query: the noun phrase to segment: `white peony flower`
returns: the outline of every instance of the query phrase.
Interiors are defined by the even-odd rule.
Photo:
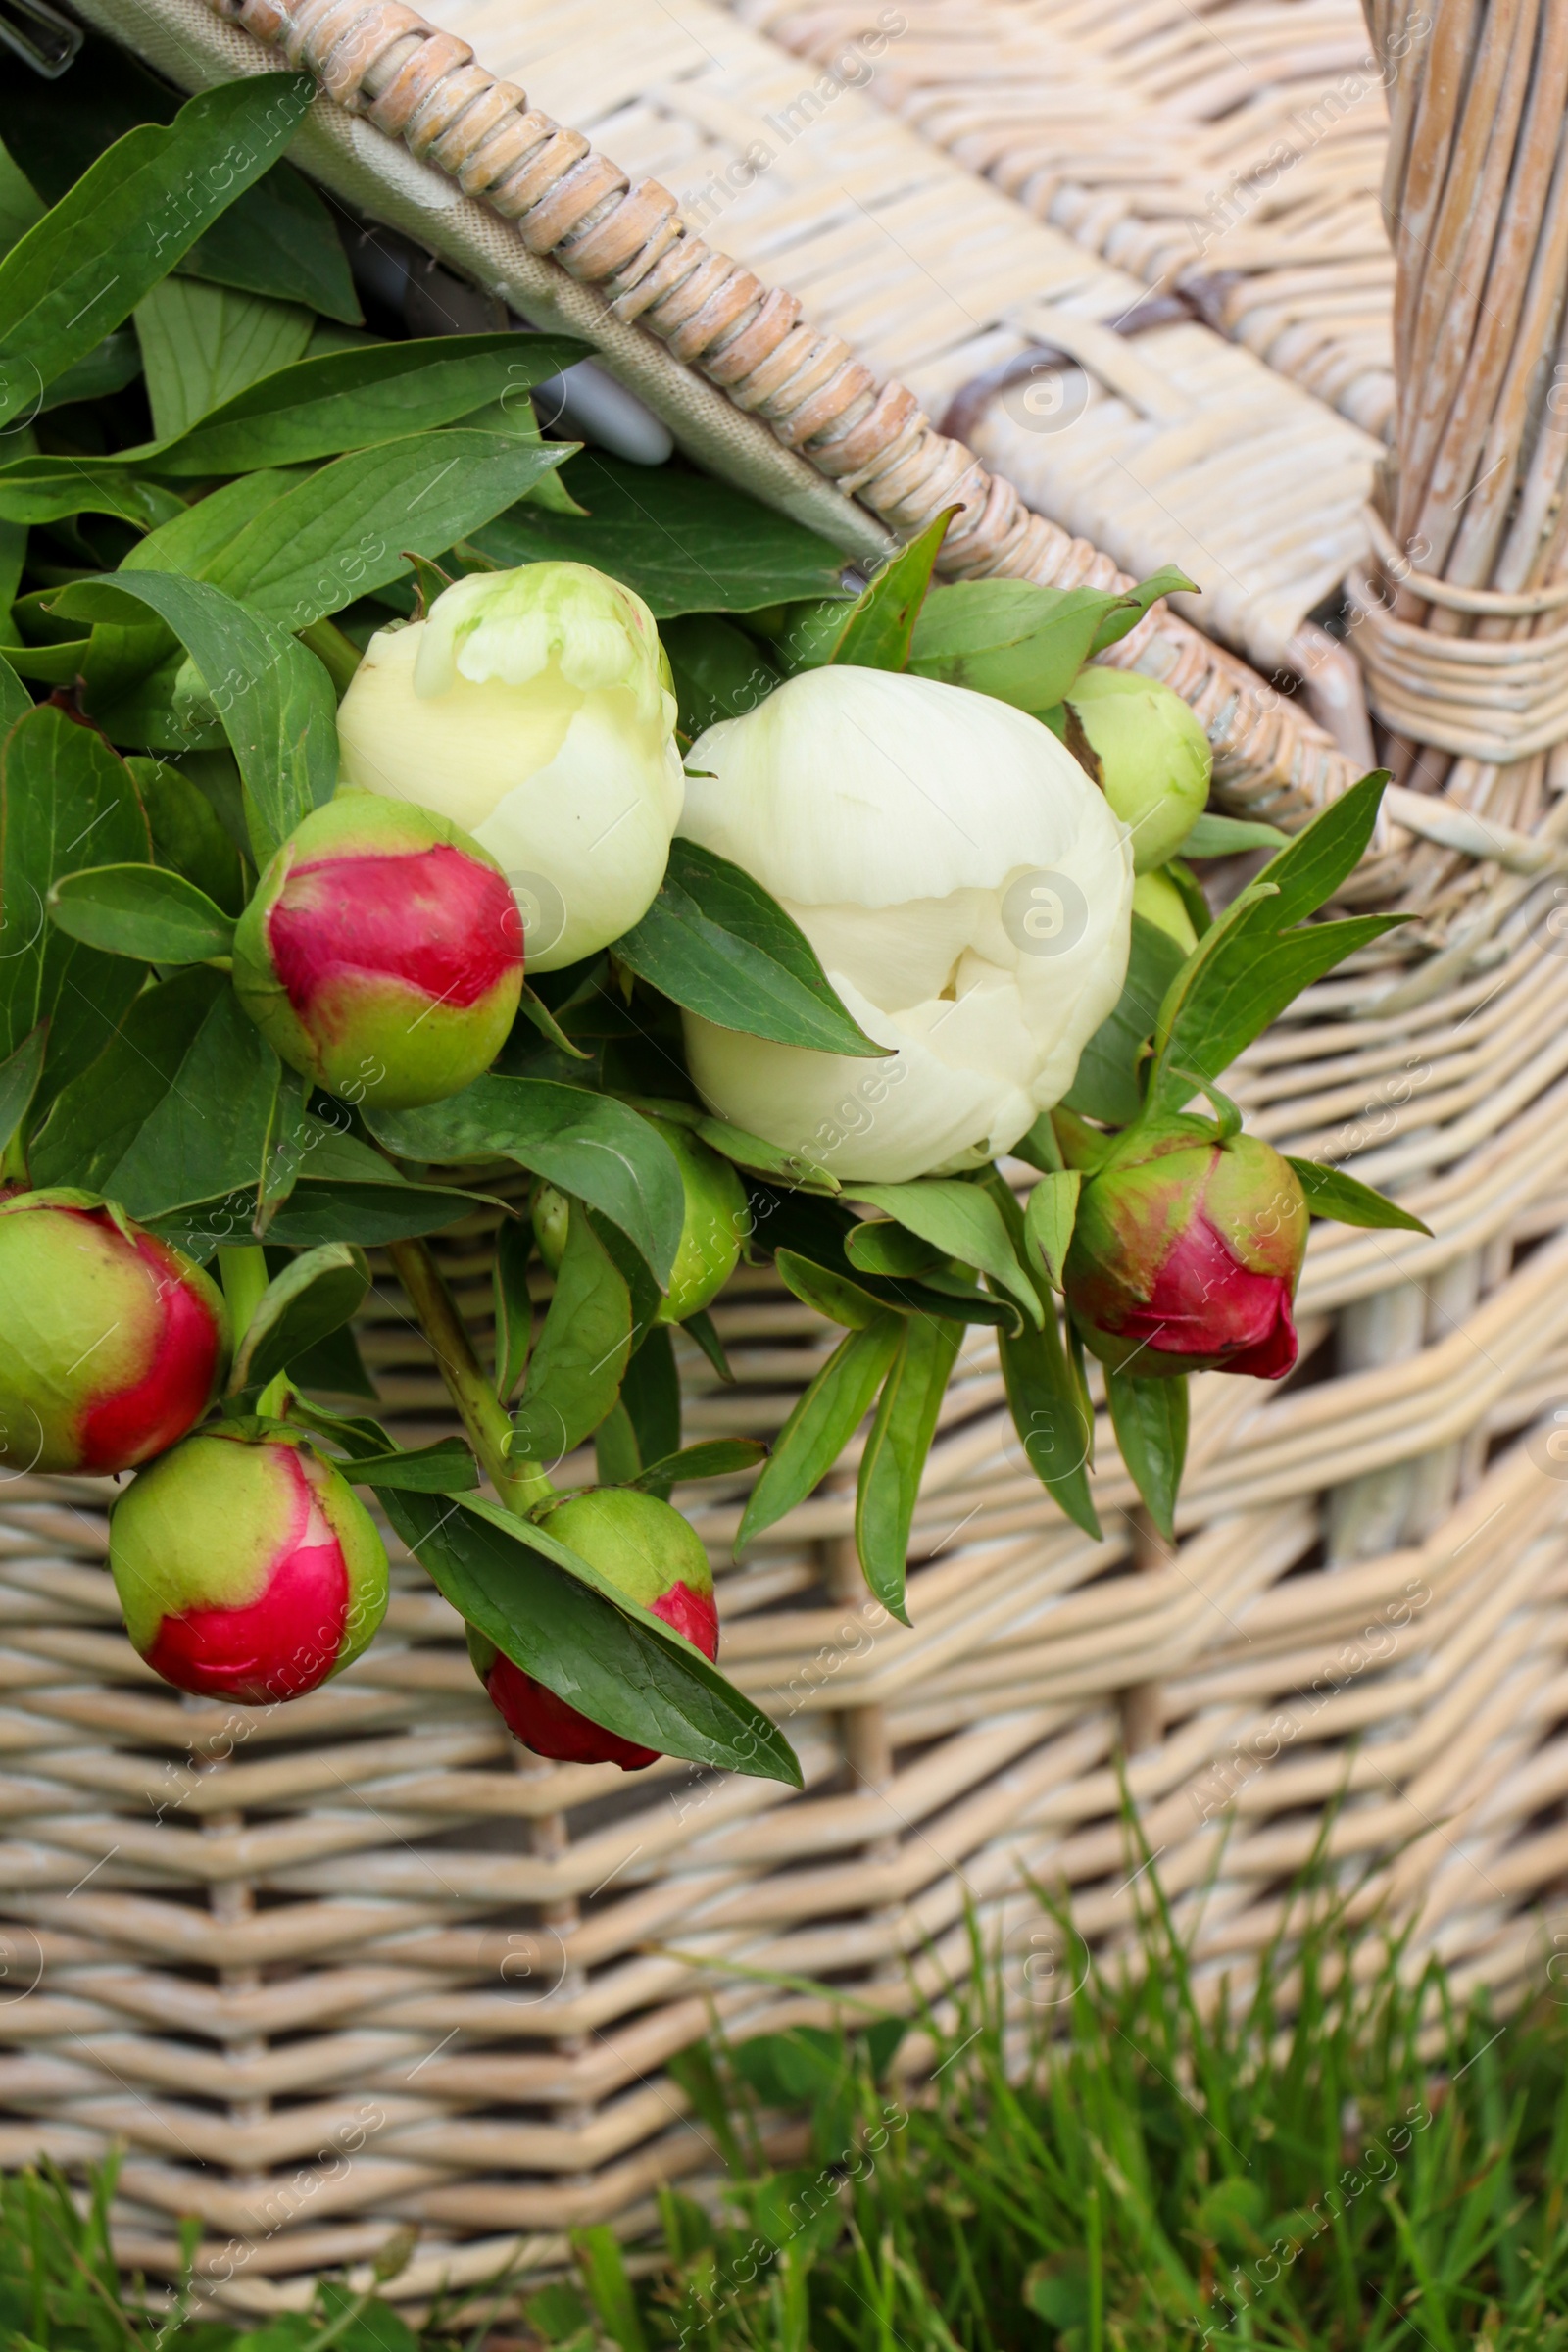
[[[682,800],[683,776],[673,734],[675,707],[653,616],[636,594],[585,565],[542,562],[511,571],[468,575],[441,592],[425,620],[375,634],[338,712],[343,780],[433,809],[469,832],[506,869],[522,911],[528,971],[559,969],[605,947],[642,918],[660,887]]]
[[[1133,865],[1126,830],[1071,755],[1041,721],[987,696],[911,676],[835,664],[790,679],[751,713],[712,726],[692,750],[681,832],[746,869],[779,900],[810,940],[843,1002],[867,1034],[896,1051],[889,1059],[859,1060],[781,1046],[685,1016],[688,1061],[703,1099],[719,1117],[851,1179],[888,1182],[963,1169],[1006,1151],[1070,1089],[1082,1048],[1118,1002],[1128,956]]]

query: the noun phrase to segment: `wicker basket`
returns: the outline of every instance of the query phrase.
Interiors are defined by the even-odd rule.
[[[1404,744],[1406,783],[1446,782],[1396,870],[1432,919],[1315,990],[1246,1056],[1233,1081],[1253,1130],[1396,1188],[1434,1237],[1316,1228],[1300,1300],[1302,1369],[1282,1393],[1238,1379],[1200,1379],[1178,1548],[1161,1547],[1113,1468],[1097,1481],[1106,1541],[1095,1544],[1056,1515],[1019,1454],[988,1334],[970,1330],[926,1476],[911,1549],[910,1632],[867,1602],[852,1553],[854,1448],[822,1492],[730,1566],[740,1488],[682,1495],[718,1566],[726,1669],[785,1722],[807,1769],[804,1794],[662,1761],[645,1775],[539,1763],[510,1742],[470,1674],[456,1619],[407,1561],[382,1637],[344,1677],[288,1708],[234,1719],[157,1684],[124,1642],[105,1566],[104,1494],[89,1481],[16,1480],[0,1512],[8,1837],[0,2029],[0,2162],[123,2149],[118,2239],[127,2261],[173,2271],[180,2215],[201,2217],[200,2270],[220,2302],[251,2312],[303,2301],[319,2268],[364,2265],[400,2222],[417,2223],[420,2246],[396,2290],[415,2299],[562,2257],[572,2225],[641,2226],[657,2184],[714,2163],[664,2063],[718,2016],[739,2031],[818,2013],[802,1978],[894,2006],[965,1960],[965,1902],[1018,1950],[1020,1997],[1055,1997],[1024,1874],[1069,1888],[1086,1933],[1112,1938],[1132,1917],[1120,1774],[1205,1967],[1246,1958],[1279,1924],[1282,1884],[1323,1832],[1367,1903],[1392,1898],[1467,1984],[1516,1991],[1539,1962],[1540,1909],[1568,1872],[1568,957],[1556,912],[1568,881],[1568,760],[1560,749],[1514,758],[1494,711],[1464,756]],[[574,280],[466,196],[432,214],[431,173],[348,111],[322,103],[312,122],[314,170],[542,315],[586,327],[702,455],[864,546],[963,490],[958,563],[1067,577],[1111,567],[1016,501],[861,368],[833,431],[796,432],[829,473],[863,421],[859,509],[681,366],[696,347],[615,322],[587,269]],[[1348,772],[1328,742],[1183,622],[1155,614],[1132,658],[1181,676],[1211,718],[1234,794],[1300,810]],[[827,1329],[760,1272],[739,1278],[715,1312],[738,1381],[685,1359],[686,1436],[776,1429],[830,1344]],[[391,40],[409,74],[464,74],[461,51],[432,53],[410,11],[310,3],[296,29],[340,98],[365,89]],[[444,1391],[385,1277],[364,1336],[388,1415],[406,1438],[445,1426]],[[125,37],[190,82],[268,65],[272,54],[185,0],[156,0]],[[1408,433],[1423,431],[1439,363],[1403,255]],[[1473,578],[1421,583],[1405,571],[1402,629],[1470,597],[1472,637],[1501,634]],[[456,1292],[483,1326],[489,1239],[477,1224],[439,1245]],[[1514,578],[1494,546],[1484,573],[1516,602],[1561,570],[1550,550]],[[1399,135],[1406,160],[1432,152],[1420,85]],[[1424,655],[1384,634],[1372,686]],[[1475,137],[1525,137],[1496,96]],[[260,31],[287,35],[282,9],[246,0]],[[90,0],[94,19],[124,25],[127,0]],[[858,365],[833,344],[817,389]],[[1401,496],[1423,495],[1403,432]],[[1527,474],[1538,446],[1520,426],[1511,450]],[[668,217],[640,190],[645,236]]]

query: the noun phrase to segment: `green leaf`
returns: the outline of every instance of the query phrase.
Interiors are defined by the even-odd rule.
[[[54,455],[17,458],[0,469],[0,518],[22,524],[43,523],[83,514],[115,515],[133,524],[139,531],[160,525],[187,512],[182,501],[157,484],[142,481],[100,461]]]
[[[949,524],[958,508],[946,509],[911,542],[886,564],[852,608],[828,657],[829,662],[900,672],[906,667],[916,623]]]
[[[685,1214],[685,1197],[677,1162],[656,1127],[622,1102],[558,1082],[487,1075],[449,1100],[415,1111],[370,1114],[369,1123],[380,1142],[401,1158],[449,1164],[470,1159],[506,1157],[599,1210],[625,1234],[663,1287],[669,1279]]]
[[[122,451],[119,462],[155,459],[160,476],[204,476],[289,466],[384,444],[456,422],[488,402],[514,396],[584,356],[591,347],[570,337],[522,336],[512,332],[367,345],[299,359],[225,398],[180,438],[154,449]]]
[[[1063,1267],[1074,1225],[1082,1180],[1081,1170],[1073,1169],[1046,1172],[1029,1194],[1025,1213],[1025,1246],[1030,1263],[1045,1275],[1052,1289],[1059,1293],[1063,1288]]]
[[[944,1261],[942,1251],[891,1218],[885,1217],[858,1223],[845,1237],[844,1251],[851,1265],[867,1273],[892,1278],[919,1278],[940,1269]]]
[[[694,740],[718,720],[753,710],[781,681],[781,673],[753,636],[714,613],[677,617],[661,628],[660,637],[671,664],[681,730]]]
[[[312,316],[307,310],[187,278],[168,277],[149,291],[133,314],[155,430],[162,443],[173,442],[210,412],[254,382],[303,357],[312,333]],[[172,470],[160,461],[158,472]]]
[[[282,161],[266,173],[197,240],[180,266],[183,274],[282,302],[301,305],[313,313],[354,327],[362,323],[362,314],[332,211],[303,172]]]
[[[532,1230],[526,1218],[504,1219],[497,1235],[492,1271],[494,1322],[494,1386],[503,1405],[511,1398],[526,1368],[532,1338],[532,1303],[526,1275],[533,1249]]]
[[[228,916],[238,917],[247,898],[243,864],[209,796],[188,772],[167,762],[133,756],[125,760],[148,816],[157,864],[190,882]]]
[[[776,1271],[797,1296],[829,1318],[857,1329],[878,1312],[932,1315],[963,1323],[1017,1328],[1024,1318],[1016,1304],[978,1292],[968,1278],[947,1272],[938,1253],[890,1222],[881,1227],[851,1222],[844,1228],[805,1225],[799,1216],[779,1215],[779,1200],[762,1195],[753,1201],[759,1239],[762,1224],[779,1219],[770,1236]],[[928,1251],[917,1273],[906,1272],[906,1259],[895,1271],[883,1271],[892,1261],[888,1244],[896,1233]],[[793,1195],[789,1206],[815,1205],[810,1196]],[[867,1246],[877,1250],[879,1266],[868,1266]]]
[[[840,1181],[831,1172],[800,1154],[788,1152],[712,1116],[703,1116],[696,1124],[695,1133],[738,1166],[804,1189],[835,1194],[841,1190]]]
[[[801,1786],[800,1766],[776,1726],[683,1639],[542,1528],[515,1520],[476,1498],[443,1509],[437,1499],[392,1493],[383,1506],[393,1525],[454,1607],[513,1661],[593,1721],[632,1741],[694,1761]]]
[[[1180,846],[1183,858],[1219,858],[1260,848],[1278,849],[1288,845],[1290,836],[1271,824],[1238,819],[1215,812],[1206,811],[1200,815]]]
[[[370,1286],[369,1267],[362,1250],[337,1242],[297,1256],[268,1284],[245,1332],[238,1339],[229,1386],[231,1393],[266,1384],[300,1356],[344,1325],[358,1312]]]
[[[292,1247],[312,1248],[330,1242],[350,1240],[371,1249],[396,1240],[421,1237],[472,1216],[477,1208],[497,1205],[482,1196],[453,1188],[395,1182],[380,1184],[316,1180],[308,1174],[296,1183],[266,1228],[270,1240]],[[212,1219],[191,1228],[220,1243],[238,1229]]]
[[[1156,597],[1194,584],[1169,568],[1125,594],[1089,588],[1059,590],[1012,579],[954,582],[931,591],[915,627],[908,666],[916,674],[985,693],[1036,714],[1059,705],[1086,660],[1134,626]]]
[[[1044,1322],[1015,1335],[1000,1332],[998,1345],[1009,1409],[1031,1468],[1068,1517],[1098,1541],[1102,1534],[1092,1499],[1087,1471],[1094,1440],[1093,1416],[1064,1346],[1050,1289],[1041,1288]],[[1016,1252],[1025,1249],[1025,1214],[998,1175],[987,1184]]]
[[[1199,586],[1176,566],[1164,565],[1147,580],[1118,597],[1098,630],[1091,650],[1096,656],[1129,635],[1152,604],[1164,596],[1181,592],[1200,594]]]
[[[1184,962],[1182,947],[1163,929],[1134,912],[1127,972],[1119,1002],[1082,1051],[1073,1083],[1063,1100],[1066,1108],[1112,1125],[1125,1126],[1137,1118],[1143,1106],[1142,1056],[1156,1022],[1165,994]]]
[[[244,781],[253,817],[258,862],[264,862],[313,808],[330,800],[337,784],[336,696],[324,667],[293,636],[210,583],[160,571],[122,570],[109,580],[77,584],[56,601],[75,617],[114,620],[147,608],[164,620],[186,648],[225,727]]]
[[[619,2352],[649,2352],[648,2340],[620,2243],[609,2226],[599,2225],[571,2231],[570,2243],[585,2286],[601,2324],[601,2334]]]
[[[1172,980],[1160,1008],[1147,1103],[1151,1116],[1179,1110],[1194,1092],[1194,1081],[1216,1081],[1236,1055],[1308,985],[1404,918],[1377,915],[1314,925],[1305,921],[1354,869],[1371,837],[1388,773],[1375,770],[1322,810],[1217,920]]]
[[[734,1385],[736,1378],[710,1313],[705,1308],[685,1318],[681,1327],[699,1348],[719,1379],[727,1385]]]
[[[738,866],[692,842],[679,838],[672,842],[665,878],[647,915],[612,947],[621,963],[678,1004],[720,1026],[816,1051],[859,1057],[883,1056],[888,1050],[867,1038],[841,1004],[806,937],[767,892]]]
[[[200,890],[175,873],[148,864],[122,864],[81,870],[59,878],[51,888],[46,904],[52,921],[70,936],[103,952],[165,965],[192,963],[229,955],[235,923]]]
[[[41,218],[47,207],[11,153],[0,144],[0,253],[7,251]]]
[[[775,1251],[775,1270],[795,1298],[826,1318],[852,1330],[864,1330],[881,1321],[888,1311],[888,1301],[841,1275],[785,1247]]]
[[[8,662],[0,658],[0,731],[8,733],[18,720],[26,714],[35,707],[17,673]]]
[[[674,1484],[736,1476],[767,1459],[767,1447],[759,1441],[747,1439],[719,1439],[697,1444],[650,1462],[647,1467],[622,1483],[643,1492],[666,1493]]]
[[[999,1348],[1008,1405],[1029,1465],[1069,1518],[1097,1541],[1102,1535],[1090,1494],[1087,1470],[1092,1434],[1076,1390],[1054,1314],[1048,1313],[1042,1329],[1027,1328],[1019,1335],[999,1334]]]
[[[40,1022],[0,1065],[0,1155],[7,1151],[17,1136],[30,1108],[43,1068],[47,1043],[47,1023]]]
[[[580,1202],[570,1204],[567,1239],[541,1337],[530,1361],[523,1393],[514,1419],[513,1454],[554,1466],[591,1435],[614,1405],[632,1347],[632,1314],[627,1287],[594,1233]]]
[[[640,1465],[655,1464],[678,1452],[681,1444],[682,1395],[669,1327],[657,1323],[642,1330],[621,1383],[620,1409],[625,1413]]]
[[[295,632],[410,571],[408,554],[437,555],[516,499],[561,461],[561,445],[533,446],[503,435],[455,429],[434,434],[420,433],[336,459],[271,502],[205,567],[208,579]]]
[[[278,162],[236,198],[189,250],[179,268],[191,275],[298,304],[353,326],[361,320],[347,260],[330,210],[307,179],[287,162]],[[0,76],[0,121],[7,145],[45,201],[57,202],[109,145],[140,123],[172,122],[179,104],[176,94],[143,69],[129,52],[91,31],[67,77],[47,83],[30,76]]]
[[[451,1495],[474,1491],[480,1483],[478,1467],[471,1452],[463,1441],[453,1436],[413,1450],[390,1449],[383,1453],[342,1458],[335,1464],[350,1482],[368,1485],[378,1491]]]
[[[1037,1290],[1015,1253],[994,1199],[980,1186],[959,1181],[930,1180],[896,1184],[845,1186],[848,1198],[880,1210],[935,1248],[944,1255],[975,1268],[1017,1300],[1030,1320],[1038,1324],[1045,1314]]]
[[[365,1367],[352,1327],[346,1325],[296,1356],[287,1367],[291,1383],[313,1394],[362,1397],[377,1402],[377,1389]]]
[[[134,329],[123,326],[113,331],[47,386],[41,409],[46,413],[57,408],[109,396],[131,384],[142,372],[141,351]]]
[[[130,860],[149,857],[151,837],[128,772],[101,736],[52,707],[29,708],[11,729],[0,752],[0,1054],[9,1054],[43,1021],[50,1023],[42,1089],[45,1100],[77,1075],[99,1054],[142,985],[143,973],[130,963],[81,946],[48,922],[45,904],[55,879],[89,854]]]
[[[469,535],[475,547],[505,568],[544,560],[576,561],[606,571],[641,595],[659,619],[693,612],[749,612],[786,601],[835,594],[845,559],[828,542],[740,491],[675,462],[654,468],[595,453],[571,458],[560,477],[587,513],[583,517],[556,514],[527,504]]]
[[[279,1073],[277,1059],[220,974],[195,967],[139,995],[98,1059],[61,1091],[33,1144],[30,1172],[39,1185],[71,1185],[111,1196],[138,1219],[160,1217],[193,1204],[235,1196],[232,1221],[219,1239],[247,1234],[270,1135]]]
[[[1156,1528],[1169,1540],[1174,1541],[1174,1514],[1187,1448],[1189,1420],[1188,1376],[1141,1378],[1106,1368],[1105,1383],[1112,1423],[1122,1458]]]
[[[895,1356],[905,1325],[891,1312],[865,1328],[851,1331],[792,1409],[768,1461],[748,1499],[735,1542],[737,1557],[745,1544],[783,1517],[811,1493],[835,1463],[864,1416]]]
[[[1431,1236],[1431,1227],[1395,1201],[1341,1169],[1287,1155],[1288,1162],[1300,1183],[1312,1214],[1355,1227],[1410,1230]]]
[[[179,573],[202,579],[251,521],[289,488],[306,477],[304,468],[271,468],[247,474],[208,492],[161,522],[127,554],[115,577],[151,570]]]
[[[316,92],[305,74],[273,74],[236,80],[188,100],[169,128],[145,125],[132,130],[97,161],[76,184],[0,262],[0,423],[30,410],[48,384],[95,347],[189,249],[217,217],[256,180],[294,135]]]
[[[921,1478],[949,1380],[963,1335],[961,1325],[919,1315],[904,1325],[899,1348],[883,1385],[875,1418],[861,1458],[857,1491],[856,1535],[858,1554],[871,1593],[894,1615],[906,1625],[906,1582],[908,1542]]]

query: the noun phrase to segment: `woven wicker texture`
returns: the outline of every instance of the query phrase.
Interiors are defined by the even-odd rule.
[[[1108,330],[1141,303],[1141,281],[1098,261],[879,111],[850,85],[856,66],[820,77],[704,0],[628,19],[618,0],[564,0],[523,12],[501,0],[437,0],[431,20],[471,40],[490,66],[527,88],[529,99],[675,194],[686,221],[764,279],[781,278],[858,358],[906,386],[938,420],[966,384],[1036,345],[1071,354],[1074,366],[1013,386],[986,410],[971,444],[1037,511],[1108,551],[1127,571],[1147,573],[1164,561],[1182,564],[1203,591],[1189,615],[1267,669],[1292,662],[1295,633],[1365,546],[1360,508],[1369,487],[1375,445],[1204,326],[1178,318],[1129,340]],[[849,56],[876,86],[910,35],[883,30],[873,9]]]
[[[953,503],[961,507],[943,559],[957,573],[1007,572],[1065,585],[1117,579],[1108,558],[1025,507],[1010,484],[929,425],[909,391],[871,372],[838,334],[808,325],[797,302],[682,229],[673,200],[657,181],[627,189],[624,175],[469,60],[467,42],[431,32],[421,18],[378,0],[327,9],[308,0],[291,17],[272,0],[249,0],[243,22],[318,69],[332,96],[314,109],[298,153],[331,187],[418,238],[533,316],[586,332],[665,416],[697,425],[688,443],[721,471],[803,511],[797,468],[786,487],[759,447],[798,449],[822,475],[855,489],[858,508],[906,533]],[[1348,760],[1302,710],[1170,613],[1155,613],[1115,655],[1164,678],[1194,705],[1215,744],[1217,787],[1229,804],[1295,824],[1365,765],[1352,724]],[[199,0],[86,0],[86,14],[188,87],[266,68],[277,53],[218,23]],[[993,211],[991,245],[1045,233],[869,109],[865,135],[898,140],[894,188],[915,160]],[[568,219],[513,165],[520,141],[527,157],[595,201]],[[619,11],[577,32],[607,70],[633,46]],[[1352,706],[1358,690],[1336,649],[1316,633],[1310,653],[1324,678]],[[796,65],[712,11],[713,38],[748,42],[792,83]],[[719,386],[742,431],[724,432],[705,377]],[[1231,513],[1225,466],[1209,483],[1211,513]],[[820,205],[820,191],[803,193],[793,207],[798,223]],[[915,270],[915,298],[925,310],[934,281]],[[382,135],[378,112],[401,126],[402,147]],[[1054,237],[1078,277],[1083,259]],[[798,235],[779,257],[790,267]]]
[[[1060,1997],[1019,1880],[1025,1869],[1072,1891],[1085,1930],[1111,1938],[1132,1915],[1116,1752],[1206,1968],[1254,1951],[1336,1799],[1331,1848],[1450,1959],[1455,1983],[1517,1990],[1537,1963],[1535,1908],[1568,1873],[1568,964],[1561,926],[1568,767],[1560,748],[1537,760],[1537,797],[1443,955],[1396,933],[1363,968],[1321,985],[1249,1054],[1232,1081],[1253,1130],[1398,1190],[1435,1238],[1317,1227],[1300,1298],[1303,1368],[1283,1394],[1243,1380],[1200,1379],[1177,1551],[1165,1557],[1108,1465],[1097,1484],[1107,1539],[1094,1545],[1058,1517],[1020,1459],[987,1335],[973,1332],[946,1404],[915,1525],[908,1632],[867,1605],[850,1550],[854,1449],[820,1494],[731,1566],[740,1487],[682,1496],[716,1558],[727,1668],[784,1720],[807,1767],[806,1794],[662,1763],[645,1776],[541,1765],[509,1742],[473,1681],[453,1617],[409,1564],[382,1637],[343,1679],[286,1709],[240,1717],[170,1693],[130,1652],[104,1570],[104,1494],[84,1481],[14,1481],[0,1514],[0,1735],[6,1743],[0,2161],[126,2146],[119,2226],[126,2258],[172,2271],[178,2215],[202,2217],[201,2268],[222,2301],[252,2311],[305,2298],[315,2269],[364,2261],[403,2218],[420,2226],[407,2295],[558,2256],[570,2224],[646,2219],[652,2185],[713,2162],[662,2065],[717,2013],[743,2028],[814,2013],[764,1972],[824,1978],[891,2005],[963,1956],[965,1898],[1014,1952],[1018,1998]],[[827,1329],[757,1271],[740,1277],[715,1312],[739,1378],[731,1389],[688,1359],[686,1436],[776,1429],[829,1344]],[[365,1339],[389,1417],[409,1439],[448,1425],[436,1372],[384,1278]],[[440,1245],[460,1297],[482,1333],[489,1288],[479,1229]],[[1494,817],[1457,796],[1427,820],[1473,855]],[[627,18],[601,70],[635,76],[635,38],[663,36]],[[1457,853],[1435,847],[1428,878],[1440,898]],[[221,53],[185,50],[193,79]]]
[[[995,0],[981,11],[961,0],[905,0],[906,32],[885,48],[863,87],[928,140],[1087,248],[1152,287],[1185,289],[1207,321],[1381,439],[1392,427],[1395,402],[1391,322],[1394,270],[1378,203],[1387,144],[1384,64],[1373,59],[1357,0],[1226,0],[1200,13],[1179,1]],[[880,14],[867,0],[735,0],[743,20],[827,69],[848,57]]]
[[[866,1604],[850,1552],[854,1452],[826,1490],[731,1568],[738,1492],[684,1496],[718,1564],[726,1668],[784,1719],[808,1768],[806,1795],[662,1764],[644,1778],[537,1764],[506,1740],[473,1681],[453,1617],[411,1568],[372,1652],[322,1692],[262,1715],[182,1701],[152,1680],[117,1627],[99,1494],[63,1480],[13,1488],[0,1551],[8,1934],[0,2160],[126,2144],[121,2234],[127,2257],[172,2269],[176,2215],[199,2212],[214,2288],[244,2309],[299,2296],[302,2271],[365,2258],[401,2217],[420,2222],[422,2249],[401,2291],[487,2276],[516,2236],[549,2260],[567,2223],[645,2216],[652,2182],[712,2164],[660,2063],[718,2011],[740,2026],[810,2013],[723,1965],[830,1977],[898,2003],[905,1965],[958,1964],[966,1894],[1029,1961],[1036,1925],[1009,1895],[1022,1866],[1075,1890],[1085,1927],[1104,1936],[1130,1917],[1113,1753],[1125,1727],[1148,1834],[1188,1917],[1211,1873],[1200,1946],[1209,1963],[1253,1948],[1337,1795],[1336,1852],[1419,1905],[1457,1975],[1512,1987],[1531,1961],[1530,1905],[1568,1866],[1554,1806],[1568,1784],[1565,1466],[1550,1445],[1516,1435],[1568,1394],[1562,1142],[1568,1129],[1568,980],[1541,882],[1492,969],[1406,1016],[1361,1018],[1399,967],[1331,983],[1250,1054],[1237,1082],[1253,1127],[1398,1184],[1437,1239],[1317,1229],[1301,1300],[1307,1377],[1282,1395],[1240,1379],[1200,1381],[1179,1553],[1161,1558],[1118,1471],[1098,1482],[1108,1539],[1097,1546],[1058,1520],[1019,1456],[988,1339],[974,1333],[949,1396],[918,1512],[908,1633]],[[758,1275],[743,1276],[716,1313],[740,1379],[728,1390],[689,1360],[687,1436],[775,1428],[830,1343],[824,1326]],[[392,1419],[411,1437],[445,1418],[435,1372],[385,1281],[366,1344]],[[481,1235],[442,1246],[465,1305],[482,1329],[488,1287]],[[1022,1988],[1050,1993],[1035,1952]]]

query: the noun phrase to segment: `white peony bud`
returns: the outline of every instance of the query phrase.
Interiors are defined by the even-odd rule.
[[[683,775],[673,736],[675,706],[653,615],[635,593],[583,564],[544,562],[511,571],[468,575],[442,591],[424,621],[385,629],[374,635],[338,712],[344,780],[417,805],[452,819],[482,844],[507,871],[522,911],[527,971],[560,969],[607,946],[642,918],[660,887],[682,803]]]
[[[1127,965],[1133,871],[1126,831],[1076,760],[1040,720],[989,697],[917,677],[835,664],[788,680],[751,713],[712,726],[692,750],[681,832],[748,870],[780,901],[810,940],[843,1002],[867,1034],[896,1051],[889,1059],[854,1059],[760,1041],[686,1015],[687,1057],[701,1095],[718,1116],[852,1179],[895,1182],[972,1166],[1007,1150],[1070,1088],[1083,1046],[1116,1004]]]

